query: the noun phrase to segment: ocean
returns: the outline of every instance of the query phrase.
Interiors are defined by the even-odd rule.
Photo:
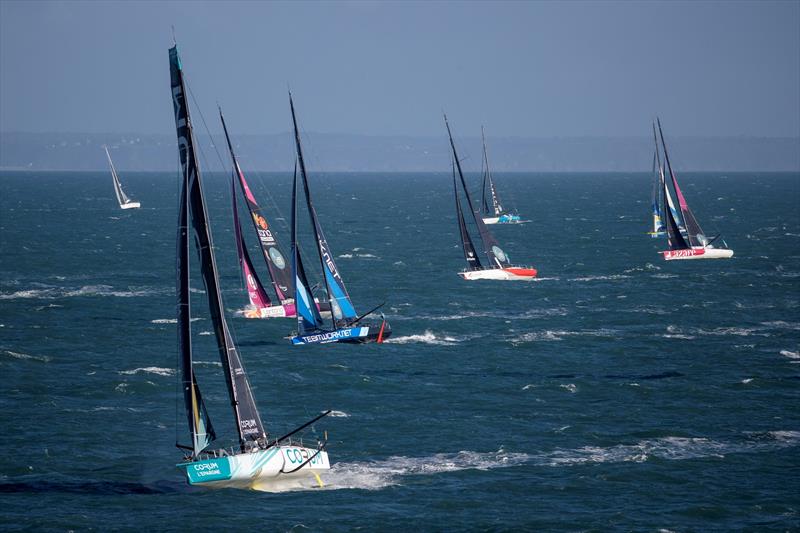
[[[736,255],[730,260],[664,262],[659,253],[666,241],[650,238],[650,174],[496,173],[498,193],[530,223],[491,228],[513,262],[537,267],[540,277],[534,282],[465,282],[455,274],[465,266],[458,239],[450,174],[314,173],[310,177],[317,212],[357,311],[383,303],[394,334],[386,344],[292,347],[285,337],[294,327],[293,320],[246,320],[237,314],[247,302],[236,264],[227,173],[203,175],[227,314],[269,432],[280,435],[327,409],[335,410],[304,435],[311,444],[327,431],[332,468],[320,489],[282,493],[191,488],[174,465],[183,457],[174,442],[187,442],[184,418],[176,404],[175,263],[178,179],[176,173],[128,173],[119,169],[127,193],[142,204],[141,210],[119,210],[108,172],[2,172],[0,178],[0,424],[4,438],[0,458],[0,530],[267,530],[392,531],[411,526],[421,530],[560,531],[630,531],[799,530],[800,526],[800,177],[797,173],[680,173],[681,187],[707,235],[721,233]],[[223,440],[234,435],[232,419],[200,281],[195,279],[193,304],[196,360],[207,407]],[[291,175],[250,173],[250,184],[287,248]],[[267,278],[249,224],[244,229],[257,270]]]

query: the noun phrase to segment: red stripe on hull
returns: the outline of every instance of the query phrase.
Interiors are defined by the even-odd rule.
[[[536,269],[532,268],[522,268],[511,267],[503,269],[504,271],[521,277],[536,277],[538,273]]]

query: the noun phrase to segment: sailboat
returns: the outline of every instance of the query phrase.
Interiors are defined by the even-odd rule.
[[[483,125],[481,128],[483,152],[482,167],[483,179],[481,193],[482,199],[481,212],[484,224],[519,224],[524,223],[519,215],[503,208],[492,177],[489,165],[488,154],[486,146],[484,130]]]
[[[110,167],[114,188],[119,205],[121,209],[127,209],[140,208],[140,203],[132,201],[125,193],[123,190],[108,149],[106,145],[102,146],[105,150]]]
[[[332,251],[326,240],[313,205],[307,175],[291,92],[289,96],[297,156],[306,204],[315,238],[317,251],[320,261],[323,280],[331,310],[331,328],[325,325],[319,311],[312,298],[312,291],[299,253],[297,229],[297,203],[298,179],[296,166],[293,180],[291,222],[292,262],[292,270],[295,281],[295,299],[297,311],[298,331],[291,339],[293,345],[319,343],[342,342],[373,342],[381,343],[391,335],[391,328],[381,313],[381,322],[370,323],[364,322],[365,318],[379,309],[382,304],[359,316],[356,312],[334,260]]]
[[[670,249],[662,252],[665,260],[712,259],[729,258],[733,256],[733,251],[727,248],[727,244],[722,240],[724,248],[717,248],[712,244],[720,238],[720,234],[710,239],[706,237],[690,208],[688,206],[672,169],[659,119],[657,119],[659,133],[666,163],[679,205],[680,213],[683,223],[679,222],[669,208],[664,210],[666,222],[668,244]],[[663,185],[663,205],[668,205],[669,189],[665,179]]]
[[[307,486],[322,485],[320,473],[330,469],[328,454],[324,449],[327,439],[311,449],[291,438],[331,412],[327,411],[279,438],[271,439],[267,433],[257,408],[247,374],[225,319],[218,274],[196,152],[181,63],[176,46],[169,50],[171,89],[182,173],[178,224],[177,305],[179,347],[179,377],[191,445],[176,443],[177,447],[185,451],[184,461],[176,465],[185,472],[189,484],[213,488],[249,488],[268,491]],[[229,448],[208,449],[217,436],[203,399],[193,365],[190,290],[190,250],[192,241],[196,242],[201,273],[209,306],[209,314],[214,330],[238,437],[238,445]]]
[[[652,208],[653,224],[653,230],[647,233],[653,238],[661,237],[666,235],[666,228],[664,225],[664,218],[662,214],[665,208],[663,198],[666,195],[666,204],[670,210],[675,219],[679,217],[668,189],[666,189],[666,194],[662,193],[665,183],[664,167],[661,160],[656,131],[656,124],[653,122],[654,149],[652,175],[653,173],[653,183],[651,204]]]
[[[491,233],[477,210],[475,209],[465,181],[448,121],[445,114],[444,118],[452,151],[452,160],[454,188],[457,214],[462,244],[468,269],[458,273],[465,280],[489,279],[498,280],[530,280],[536,277],[537,271],[534,267],[518,266],[513,266],[509,258],[500,247],[498,242]],[[489,265],[482,265],[468,232],[461,206],[456,178],[456,170],[471,213],[478,230]]]
[[[260,318],[293,317],[297,315],[294,300],[294,285],[290,267],[271,227],[258,204],[249,187],[236,157],[228,132],[224,117],[220,108],[219,113],[233,165],[232,190],[234,221],[234,228],[237,244],[237,255],[247,289],[250,305],[243,315],[248,318]],[[261,252],[267,265],[273,288],[280,302],[277,306],[269,298],[255,271],[248,255],[238,216],[235,185],[237,179],[247,206],[254,229],[258,237]]]

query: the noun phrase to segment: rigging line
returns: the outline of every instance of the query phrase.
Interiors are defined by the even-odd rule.
[[[224,163],[213,137],[208,127],[201,108],[199,105],[197,100],[186,77],[184,77],[184,82],[195,106],[195,108],[198,112],[201,118],[205,131],[221,165],[222,172],[224,172],[226,167],[225,163]],[[206,160],[207,168],[211,167],[208,165]]]

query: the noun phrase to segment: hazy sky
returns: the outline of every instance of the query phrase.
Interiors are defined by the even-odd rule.
[[[59,2],[0,0],[0,131],[48,131],[174,133],[167,56],[173,24],[189,81],[213,132],[219,131],[214,104],[221,103],[232,130],[238,134],[285,132],[290,126],[286,89],[291,86],[305,131],[371,134],[445,135],[440,111],[446,110],[458,134],[476,136],[483,122],[491,136],[647,136],[650,118],[659,113],[670,135],[725,135],[800,136],[800,1],[771,2],[395,2],[102,2]]]

